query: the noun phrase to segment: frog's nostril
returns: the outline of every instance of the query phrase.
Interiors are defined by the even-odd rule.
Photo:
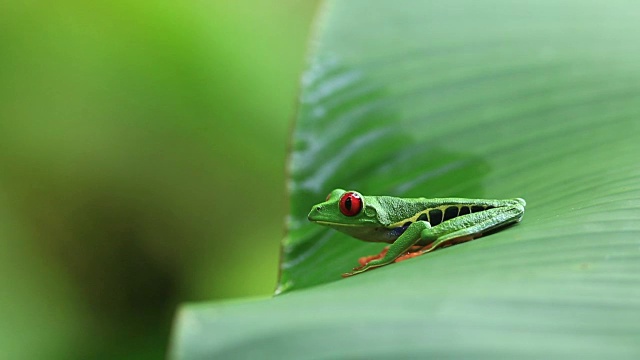
[[[322,210],[322,206],[316,206],[316,211],[320,212]]]

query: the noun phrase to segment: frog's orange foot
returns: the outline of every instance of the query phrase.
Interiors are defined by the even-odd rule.
[[[414,251],[416,252],[408,252],[405,254],[400,256],[394,260],[395,263],[409,259],[422,255],[422,253],[418,251]]]
[[[403,255],[400,256],[394,260],[395,263],[409,259],[419,256],[423,254],[432,247],[432,243],[428,245],[423,247],[421,246],[412,246],[408,252]]]
[[[359,258],[358,261],[361,266],[354,269],[354,271],[358,270],[363,267],[367,265],[370,261],[380,259],[382,259],[386,254],[388,252],[389,246],[387,246],[378,254]]]

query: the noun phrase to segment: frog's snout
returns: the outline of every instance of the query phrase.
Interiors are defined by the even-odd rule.
[[[317,219],[320,215],[322,211],[322,206],[320,205],[315,205],[317,206],[313,206],[309,214],[308,215],[308,220],[311,221],[316,221]]]

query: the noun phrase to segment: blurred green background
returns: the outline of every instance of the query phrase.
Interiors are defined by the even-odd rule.
[[[285,154],[295,106],[299,75],[303,67],[306,43],[317,1],[118,1],[0,2],[0,318],[0,347],[5,358],[162,358],[166,352],[171,323],[177,305],[182,302],[271,294],[275,285],[285,209]]]

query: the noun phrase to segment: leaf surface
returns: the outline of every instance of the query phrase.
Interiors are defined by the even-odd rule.
[[[627,1],[589,2],[433,1],[428,2],[351,0],[326,2],[320,14],[310,64],[304,78],[290,161],[290,209],[277,298],[226,304],[187,305],[178,318],[172,351],[176,358],[279,356],[298,358],[365,357],[386,358],[392,356],[486,358],[544,358],[566,356],[588,358],[640,356],[640,100],[640,23],[635,19],[640,3]],[[488,236],[343,280],[339,276],[356,265],[357,257],[377,253],[383,245],[364,243],[306,221],[307,212],[334,188],[355,189],[365,194],[413,197],[526,198],[527,208],[522,223]]]

